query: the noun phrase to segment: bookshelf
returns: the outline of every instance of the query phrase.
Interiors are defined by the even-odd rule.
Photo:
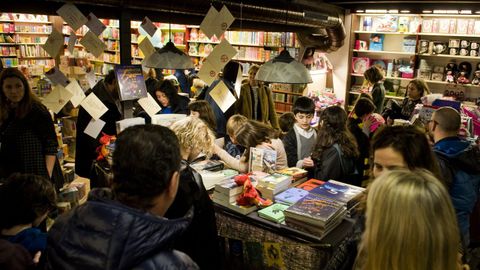
[[[480,85],[471,84],[475,71],[480,69],[480,15],[461,15],[421,14],[365,14],[352,14],[351,27],[351,72],[349,80],[350,84],[346,97],[350,104],[363,84],[363,74],[361,70],[372,65],[377,65],[384,69],[386,74],[386,82],[392,87],[385,98],[403,99],[406,86],[412,80],[418,78],[424,79],[432,92],[452,95],[460,101],[475,101],[479,94]],[[446,66],[453,63],[456,67],[453,73],[454,82],[447,82]],[[467,81],[457,81],[460,71],[460,66],[468,66]],[[399,69],[403,67],[410,67],[412,74],[406,76]],[[373,46],[375,35],[382,38],[377,47]]]
[[[79,42],[80,40],[89,30],[85,25],[78,29],[75,33],[77,37],[74,47],[73,53],[68,52],[66,44],[68,44],[70,35],[74,31],[65,23],[63,24],[62,31],[64,35],[65,52],[64,53],[68,58],[72,58],[75,64],[78,62],[82,63],[82,59],[88,59],[94,70],[95,74],[98,78],[98,79],[106,75],[111,68],[112,70],[115,64],[120,64],[119,20],[109,19],[100,19],[106,28],[99,37],[104,42],[107,47],[104,51],[98,58],[89,53]],[[69,64],[73,64],[71,59]]]
[[[154,47],[160,48],[169,41],[169,28],[171,33],[171,37],[172,41],[178,49],[184,51],[186,47],[185,40],[186,25],[172,24],[171,23],[170,28],[168,23],[153,22],[157,29],[156,33],[152,37],[145,32],[140,26],[141,22],[139,21],[131,21],[131,47],[132,57],[131,64],[140,64],[144,58],[143,54],[139,48],[138,45],[144,38],[148,38]],[[168,71],[165,72],[169,73]]]
[[[276,83],[272,83],[270,86],[275,107],[275,111],[279,114],[282,114],[286,112],[292,112],[293,107],[293,103],[295,102],[298,97],[303,96],[303,90],[305,90],[298,85],[280,84]]]
[[[195,62],[200,62],[201,58],[206,57],[223,38],[227,39],[231,45],[237,49],[238,53],[233,59],[243,64],[243,75],[246,76],[249,68],[252,64],[262,64],[278,55],[283,48],[283,41],[286,35],[286,46],[292,56],[295,58],[299,55],[299,45],[297,40],[295,34],[291,33],[264,32],[236,31],[227,31],[218,39],[215,35],[210,39],[200,30],[198,26],[187,26],[187,50],[189,56],[196,58]]]
[[[43,49],[41,45],[45,42],[52,30],[52,23],[47,15],[22,14],[16,13],[0,13],[0,57],[4,67],[22,67],[27,72],[39,66],[45,69],[55,65],[55,60],[50,57]]]

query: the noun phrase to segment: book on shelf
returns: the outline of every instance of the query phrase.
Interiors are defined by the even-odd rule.
[[[375,34],[371,34],[369,44],[369,50],[372,51],[383,51],[384,34],[380,34],[374,33]]]
[[[292,205],[294,204],[302,198],[306,196],[309,192],[305,190],[293,187],[273,196],[276,203],[280,203],[288,205]]]
[[[382,16],[377,16],[373,17],[372,24],[373,29],[374,31],[383,32],[396,32],[398,28],[398,16],[394,15],[380,15]]]
[[[333,180],[329,180],[329,181],[320,186],[316,188],[311,190],[310,192],[315,194],[335,201],[345,206],[349,209],[353,207],[358,201],[361,195],[366,189],[352,185],[340,182]]]
[[[258,215],[263,218],[277,223],[284,223],[285,218],[284,213],[284,212],[288,207],[289,206],[282,204],[276,203],[258,211]]]

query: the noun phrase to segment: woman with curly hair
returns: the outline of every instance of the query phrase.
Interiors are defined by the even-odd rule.
[[[204,186],[201,175],[190,167],[191,163],[198,159],[199,155],[205,155],[209,158],[213,153],[213,148],[215,137],[213,133],[204,121],[198,118],[190,116],[176,122],[170,127],[178,137],[182,160],[181,165],[180,178],[177,195],[173,203],[164,216],[168,218],[182,218],[193,206],[194,216],[192,221],[180,240],[175,242],[175,248],[186,253],[199,265],[201,269],[219,269],[218,260],[219,255],[215,215],[212,202]]]
[[[348,183],[357,183],[356,179],[351,179],[358,177],[358,171],[355,165],[359,154],[356,140],[347,127],[347,115],[344,109],[338,106],[332,106],[325,109],[320,116],[320,123],[317,138],[317,142],[312,154],[312,158],[315,164],[315,172],[314,174],[316,179],[326,180],[333,179],[342,181]]]
[[[278,137],[278,132],[266,124],[253,120],[249,120],[244,125],[235,131],[235,137],[236,143],[246,148],[240,159],[231,156],[224,150],[218,146],[215,146],[215,153],[230,167],[243,173],[248,172],[248,168],[250,152],[250,147],[254,147],[262,149],[274,150],[276,154],[275,170],[279,170],[288,167],[286,154],[283,143]]]

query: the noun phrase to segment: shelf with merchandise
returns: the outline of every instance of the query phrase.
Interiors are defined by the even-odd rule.
[[[383,51],[365,50],[360,50],[354,49],[353,52],[361,53],[372,54],[386,54],[403,55],[416,55],[416,53],[415,52],[411,52],[395,51]]]

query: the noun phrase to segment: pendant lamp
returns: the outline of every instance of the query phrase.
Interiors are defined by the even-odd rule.
[[[174,43],[171,40],[171,23],[169,23],[169,40],[162,48],[158,49],[151,55],[146,59],[144,65],[151,68],[174,69],[189,69],[194,68],[194,66],[189,56],[188,56],[182,51],[175,47]]]
[[[312,83],[312,79],[308,69],[301,63],[293,58],[288,51],[286,47],[286,40],[287,32],[284,35],[284,47],[280,54],[273,59],[269,60],[260,67],[256,75],[255,79],[259,81],[269,82],[273,83],[296,84],[301,84]],[[286,20],[285,24],[287,25],[288,15],[288,9],[286,12]]]

